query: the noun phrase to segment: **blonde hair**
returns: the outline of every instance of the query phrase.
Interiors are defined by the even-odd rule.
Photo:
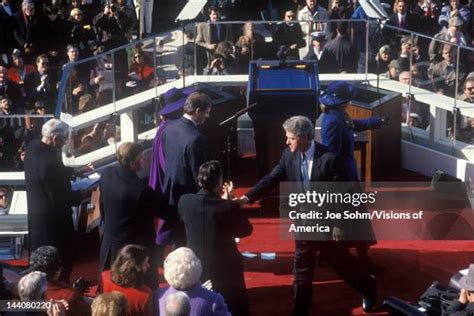
[[[92,316],[126,316],[128,308],[128,302],[126,297],[121,293],[117,291],[113,291],[108,293],[103,293],[96,297],[93,301],[91,306],[92,312]]]

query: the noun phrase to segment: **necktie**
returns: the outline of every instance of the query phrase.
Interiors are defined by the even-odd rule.
[[[308,162],[307,158],[305,154],[303,154],[301,166],[302,175],[303,179],[303,187],[305,191],[308,191],[309,189],[309,183],[310,181],[308,167]]]

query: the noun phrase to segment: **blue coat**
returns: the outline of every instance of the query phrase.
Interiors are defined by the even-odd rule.
[[[347,178],[351,181],[359,181],[356,162],[354,155],[354,132],[358,132],[370,129],[375,129],[380,128],[382,123],[380,118],[376,117],[372,117],[368,119],[352,120],[353,124],[353,128],[348,126],[344,113],[336,110],[329,110],[322,116],[321,129],[321,138],[322,144],[326,146],[335,153],[338,154],[343,161],[347,175],[343,178]]]

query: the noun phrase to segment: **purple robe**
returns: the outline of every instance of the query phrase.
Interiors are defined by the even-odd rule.
[[[159,194],[163,194],[164,186],[163,180],[164,178],[164,173],[166,166],[166,161],[164,156],[163,141],[163,133],[169,121],[163,120],[159,124],[155,138],[154,138],[152,155],[150,167],[149,186],[153,188],[155,192]],[[167,245],[172,244],[172,234],[171,230],[163,227],[165,223],[164,219],[160,219],[158,226],[156,230],[156,236],[155,243],[158,245]]]

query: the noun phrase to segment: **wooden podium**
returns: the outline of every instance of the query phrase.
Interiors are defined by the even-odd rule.
[[[359,84],[353,84],[357,89],[357,93],[355,98],[347,110],[348,114],[354,119],[362,119],[377,116],[381,117],[389,113],[391,114],[390,122],[390,126],[382,126],[381,129],[363,132],[356,136],[355,154],[361,180],[367,182],[388,180],[391,176],[395,175],[400,171],[401,157],[401,114],[402,94],[387,90],[381,89],[377,92],[377,88]]]

